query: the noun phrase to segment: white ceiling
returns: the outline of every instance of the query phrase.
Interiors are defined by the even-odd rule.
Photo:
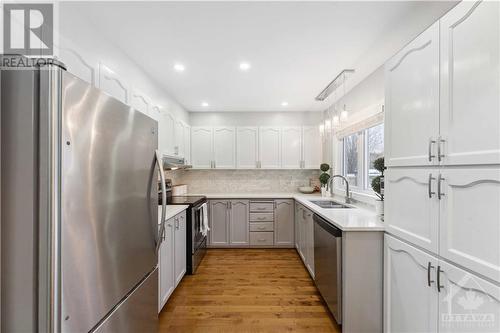
[[[431,6],[424,2],[142,2],[87,2],[78,9],[80,14],[86,16],[113,43],[124,51],[147,73],[183,106],[190,111],[315,111],[324,110],[332,101],[331,97],[323,102],[315,102],[314,97],[344,68],[356,68],[357,82],[376,68],[366,66],[367,60],[382,41],[390,35],[416,13],[424,13],[422,27],[428,25],[450,7],[450,3],[438,3]],[[250,62],[251,68],[247,73],[239,70],[240,61]],[[172,68],[176,62],[184,63],[186,70],[180,74]],[[202,101],[208,102],[210,106],[205,108],[201,106]],[[287,107],[280,106],[283,101],[289,102]],[[391,46],[397,50],[404,45]],[[370,66],[380,66],[382,62]]]

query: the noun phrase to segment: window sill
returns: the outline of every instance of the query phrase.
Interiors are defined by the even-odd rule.
[[[374,209],[375,203],[375,201],[379,199],[372,191],[364,190],[362,190],[358,188],[355,188],[350,191],[352,199],[366,204],[370,206]],[[344,198],[345,198],[345,193],[346,189],[341,187],[334,187],[333,191],[334,195],[340,196]]]

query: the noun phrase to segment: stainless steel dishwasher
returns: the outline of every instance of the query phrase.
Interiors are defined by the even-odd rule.
[[[318,215],[314,214],[314,254],[315,276],[315,284],[338,324],[342,324],[342,309],[341,305],[342,299],[342,231]]]

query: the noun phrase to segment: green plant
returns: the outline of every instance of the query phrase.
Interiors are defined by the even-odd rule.
[[[384,161],[384,157],[381,157],[376,159],[373,163],[374,168],[382,174],[372,179],[371,186],[376,195],[383,201],[384,199],[384,195],[382,192],[382,183],[384,175],[385,166]]]
[[[319,177],[320,182],[322,186],[327,187],[328,181],[330,177],[330,176],[327,172],[330,168],[329,164],[325,163],[323,163],[320,165],[320,169],[322,172]]]
[[[323,185],[327,185],[328,181],[330,177],[331,176],[327,173],[322,173],[321,175],[320,173],[319,179],[321,184]]]

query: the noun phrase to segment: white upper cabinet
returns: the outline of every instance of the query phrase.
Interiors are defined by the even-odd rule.
[[[149,115],[150,111],[150,105],[151,103],[149,99],[145,95],[138,91],[134,89],[133,89],[131,94],[130,95],[130,103],[131,107],[142,113],[146,115]]]
[[[281,158],[282,168],[287,169],[298,169],[302,167],[302,155],[301,153],[302,149],[301,145],[302,141],[302,131],[301,127],[283,127],[281,131]]]
[[[385,162],[387,166],[403,166],[432,165],[437,164],[437,143],[439,132],[439,22],[438,21],[409,44],[385,64],[385,79],[386,83],[385,96]]]
[[[176,119],[174,123],[174,155],[176,156],[183,157],[184,155],[184,124],[180,119]]]
[[[190,164],[191,162],[191,128],[189,125],[185,124],[184,129],[184,134],[183,132],[184,140],[184,156],[186,164]]]
[[[150,113],[150,117],[157,121],[158,123],[158,137],[157,135],[158,141],[158,149],[162,155],[165,151],[165,147],[164,142],[165,144],[164,132],[165,134],[164,126],[162,118],[162,111],[160,107],[154,104],[151,108]]]
[[[450,332],[448,333],[471,332],[500,332],[500,287],[486,281],[455,266],[440,260],[439,265],[439,316],[440,320],[439,329],[439,333]]]
[[[62,61],[66,66],[69,72],[92,85],[96,85],[96,71],[97,65],[89,63],[83,58],[81,54],[74,50],[69,48],[60,48],[59,51],[59,56]]]
[[[438,252],[439,206],[439,201],[437,197],[437,186],[438,170],[434,170],[414,168],[408,168],[398,169],[390,168],[385,173],[385,196],[384,219],[387,232],[403,238],[434,253]]]
[[[259,127],[259,167],[266,169],[279,169],[281,166],[281,127]]]
[[[441,19],[441,107],[440,121],[442,142],[442,164],[449,165],[456,164],[500,164],[500,159],[500,62],[499,43],[500,39],[499,18],[499,3],[495,1],[472,2],[464,1],[454,8]]]
[[[106,66],[100,62],[99,67],[99,88],[111,96],[117,99],[126,104],[128,104],[129,89],[123,80],[114,72]]]
[[[212,158],[213,152],[212,127],[196,127],[192,126],[191,129],[191,160],[193,168],[198,168],[205,169],[212,168],[213,162]]]
[[[233,127],[213,127],[213,151],[214,155],[213,158],[214,163],[213,167],[220,169],[234,169],[236,166],[236,129]]]
[[[322,142],[318,126],[302,126],[302,141],[303,139],[302,147],[303,157],[302,168],[307,169],[319,169],[319,167],[322,162]]]
[[[253,169],[257,167],[258,159],[258,127],[237,127],[236,132],[236,167],[240,169]]]
[[[440,178],[438,176],[440,197],[440,255],[445,258],[499,282],[500,280],[500,170],[486,167],[479,168],[464,168],[442,169]]]
[[[172,114],[166,111],[162,111],[162,120],[164,131],[162,134],[162,140],[166,140],[162,144],[165,148],[164,153],[168,155],[175,156],[175,134],[174,136],[175,128],[175,119]]]
[[[427,332],[432,333],[438,331],[438,293],[436,287],[436,275],[438,264],[438,259],[386,234],[384,245],[384,332],[388,333],[411,332]]]

